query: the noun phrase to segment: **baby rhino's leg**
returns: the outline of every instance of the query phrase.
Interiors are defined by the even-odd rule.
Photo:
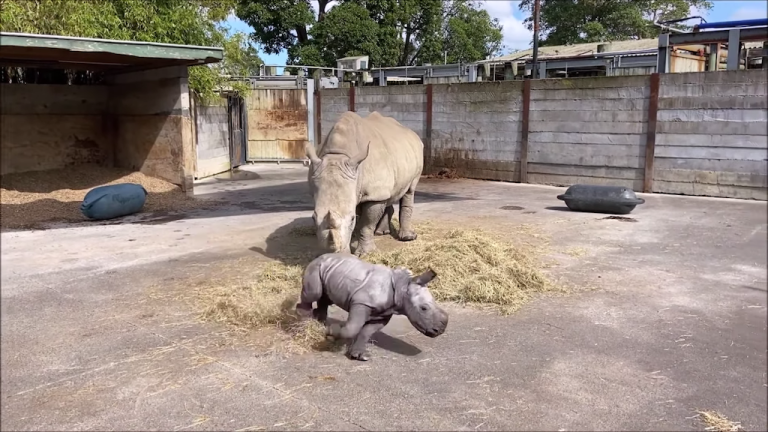
[[[350,308],[348,315],[347,321],[342,325],[335,323],[330,325],[326,325],[326,336],[330,336],[336,339],[350,339],[355,338],[369,319],[370,315],[370,309],[366,306],[358,304],[352,304]]]
[[[349,357],[354,360],[367,361],[371,358],[370,357],[367,351],[367,345],[371,337],[376,333],[382,329],[389,323],[391,316],[386,316],[369,320],[362,328],[353,342],[348,351]]]
[[[323,296],[323,285],[320,276],[320,260],[313,260],[307,267],[304,272],[302,282],[302,289],[300,298],[300,302],[296,306],[296,310],[299,315],[307,318],[312,316],[312,307],[314,302],[319,302]]]

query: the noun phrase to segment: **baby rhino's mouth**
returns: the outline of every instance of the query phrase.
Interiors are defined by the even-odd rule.
[[[428,329],[423,332],[425,335],[431,338],[434,338],[442,334],[442,331],[436,328],[431,328],[433,329]]]

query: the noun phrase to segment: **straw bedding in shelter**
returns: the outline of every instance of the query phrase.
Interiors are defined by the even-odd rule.
[[[34,228],[45,222],[61,221],[70,222],[81,222],[87,220],[80,211],[80,205],[87,192],[98,186],[122,183],[136,183],[142,185],[148,192],[147,200],[142,212],[180,211],[215,205],[214,203],[195,199],[186,195],[178,186],[164,180],[129,170],[103,167],[96,165],[83,165],[62,169],[9,174],[3,175],[0,181],[0,222],[3,229]]]

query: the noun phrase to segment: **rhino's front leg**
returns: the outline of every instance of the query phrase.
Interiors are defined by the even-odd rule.
[[[394,206],[390,205],[386,207],[384,213],[375,230],[375,235],[387,235],[391,233],[391,220],[394,213]]]
[[[367,352],[367,345],[371,337],[376,333],[382,329],[389,323],[391,316],[373,319],[367,322],[360,331],[355,339],[348,352],[348,354],[351,359],[363,361],[368,361],[370,358]]]
[[[350,308],[347,320],[343,326],[336,323],[326,326],[326,336],[331,336],[336,339],[350,339],[356,337],[370,317],[370,309],[366,306],[357,304],[353,304]]]
[[[413,229],[412,224],[412,217],[414,205],[415,185],[413,185],[400,200],[400,205],[399,220],[400,226],[398,234],[399,241],[411,241],[416,239],[417,235]]]
[[[361,215],[359,236],[358,245],[354,255],[360,256],[374,251],[376,248],[374,241],[374,231],[386,208],[386,204],[377,202],[366,202],[361,207]]]

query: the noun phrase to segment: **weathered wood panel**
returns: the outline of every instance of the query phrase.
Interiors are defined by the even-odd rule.
[[[645,151],[647,118],[650,89],[650,79],[646,76],[619,76],[615,77],[533,81],[528,157],[529,163],[529,182],[564,186],[576,183],[620,185],[642,190]]]
[[[195,113],[197,153],[196,178],[201,178],[225,172],[231,168],[231,163],[229,141],[229,127],[227,106],[225,97],[213,104],[207,105],[195,104]]]
[[[158,70],[113,77],[113,83],[110,87],[109,104],[110,113],[116,124],[114,135],[115,166],[137,170],[145,174],[163,179],[180,186],[184,189],[192,188],[192,180],[195,174],[196,151],[193,137],[195,126],[191,116],[187,72],[186,68],[166,68]]]
[[[522,103],[523,103],[522,82],[498,82],[494,83],[452,84],[433,85],[433,117],[431,147],[432,171],[448,168],[456,170],[459,175],[473,178],[493,180],[519,181],[521,149]]]
[[[246,103],[248,111],[248,143],[247,160],[272,160],[305,159],[305,147],[309,140],[308,133],[308,113],[306,89],[271,89],[257,88],[252,90],[248,96]]]
[[[645,187],[657,192],[765,199],[768,151],[768,90],[764,71],[749,70],[712,73],[678,73],[661,75],[654,129],[649,129],[651,77],[646,75],[563,79],[532,80],[528,125],[527,176],[529,182],[562,185],[580,183],[624,185],[640,191]],[[509,82],[432,85],[431,148],[432,169],[455,168],[460,175],[472,178],[515,181],[520,170],[523,100],[523,82]],[[356,89],[354,109],[361,114],[377,111],[395,118],[421,134],[427,123],[425,86],[417,86],[365,87]],[[326,136],[341,113],[350,109],[349,89],[322,90],[321,135]],[[655,133],[653,151],[648,151],[649,135]]]
[[[85,86],[0,84],[1,103],[0,120],[0,174],[55,169],[81,164],[91,164],[112,165],[113,147],[106,115],[108,95],[108,86]]]
[[[698,74],[662,74],[659,105],[659,123],[654,174],[654,192],[766,200],[766,163],[768,155],[768,78],[763,71],[748,70]]]

